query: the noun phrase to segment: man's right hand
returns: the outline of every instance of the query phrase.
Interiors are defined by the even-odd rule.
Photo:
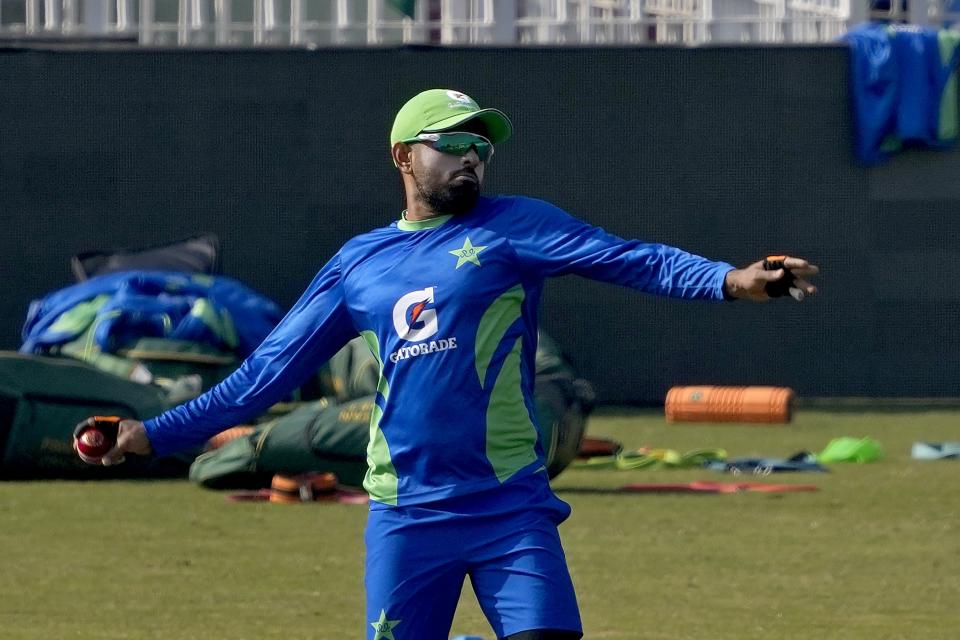
[[[147,456],[151,454],[152,450],[143,422],[127,419],[120,422],[118,431],[117,444],[101,458],[101,465],[110,466],[124,462],[126,453]]]
[[[766,287],[768,283],[775,282],[784,277],[785,273],[783,268],[772,270],[765,270],[764,261],[760,260],[741,269],[735,269],[728,272],[725,277],[724,286],[725,291],[731,298],[764,301],[770,299]],[[783,266],[790,271],[797,278],[793,286],[807,295],[816,294],[817,288],[806,280],[819,273],[819,268],[804,259],[791,257],[784,257]]]

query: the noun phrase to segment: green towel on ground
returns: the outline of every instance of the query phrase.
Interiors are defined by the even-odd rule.
[[[831,440],[825,448],[816,456],[818,461],[822,463],[841,462],[851,462],[864,463],[878,461],[884,456],[882,446],[879,442],[868,437],[862,438],[842,437]]]

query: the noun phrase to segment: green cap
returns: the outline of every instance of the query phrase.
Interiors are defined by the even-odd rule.
[[[430,89],[420,93],[408,101],[397,114],[392,127],[390,138],[391,146],[399,141],[413,138],[423,132],[436,132],[454,130],[468,121],[478,121],[483,124],[492,143],[498,144],[507,140],[512,134],[512,125],[508,117],[502,112],[496,109],[481,109],[475,101],[465,94],[454,90],[440,89]]]

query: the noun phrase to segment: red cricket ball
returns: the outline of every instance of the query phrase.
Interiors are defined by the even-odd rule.
[[[99,464],[103,456],[112,449],[116,442],[115,437],[110,437],[107,433],[96,426],[91,425],[85,429],[78,435],[76,445],[78,455],[85,462],[92,464]]]

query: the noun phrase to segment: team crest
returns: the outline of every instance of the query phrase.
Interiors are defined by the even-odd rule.
[[[466,263],[470,263],[478,267],[482,266],[479,257],[480,252],[486,249],[488,246],[475,246],[467,236],[462,247],[448,252],[457,258],[455,269],[458,269]]]
[[[401,623],[401,620],[388,620],[385,610],[381,609],[379,619],[370,623],[375,631],[374,640],[396,640],[393,629]]]
[[[478,106],[474,100],[467,95],[463,93],[451,90],[447,90],[446,94],[452,101],[447,106],[454,109],[463,108],[473,110],[478,108]]]

